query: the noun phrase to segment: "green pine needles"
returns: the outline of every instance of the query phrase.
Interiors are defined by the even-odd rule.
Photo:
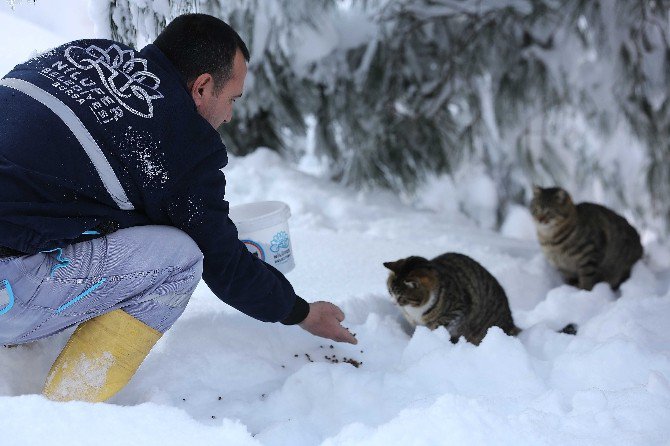
[[[598,200],[656,228],[670,229],[670,117],[669,105],[670,42],[670,0],[389,0],[347,1],[325,0],[236,0],[232,1],[164,0],[162,9],[142,1],[114,0],[110,9],[111,36],[130,44],[150,41],[170,18],[189,10],[220,16],[239,31],[252,53],[246,94],[232,123],[219,130],[232,152],[243,155],[259,146],[271,147],[298,159],[308,147],[327,160],[331,177],[348,184],[382,186],[410,194],[428,175],[453,174],[470,165],[480,165],[497,186],[500,225],[508,203],[528,203],[532,184],[564,186],[580,199]]]

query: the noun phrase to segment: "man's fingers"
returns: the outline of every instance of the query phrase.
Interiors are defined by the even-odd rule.
[[[337,305],[331,303],[327,303],[328,307],[328,311],[333,315],[338,322],[340,322],[344,321],[345,317],[344,313],[343,312]]]
[[[299,325],[304,329],[313,334],[339,342],[345,342],[353,344],[357,344],[357,339],[340,323],[345,320],[345,315],[339,307],[331,303],[321,301],[310,304],[310,312],[305,320]]]
[[[335,340],[339,342],[347,342],[353,344],[357,344],[357,339],[351,334],[347,328],[340,326],[339,327],[340,329],[337,335]]]

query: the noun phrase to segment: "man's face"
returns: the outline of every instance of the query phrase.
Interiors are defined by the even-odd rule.
[[[229,122],[232,118],[234,101],[242,96],[247,69],[247,65],[242,53],[238,48],[234,60],[232,78],[227,81],[218,91],[210,74],[204,74],[198,77],[194,82],[191,88],[191,93],[196,105],[198,113],[216,129],[225,122]]]

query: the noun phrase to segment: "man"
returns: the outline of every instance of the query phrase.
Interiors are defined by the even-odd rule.
[[[257,320],[299,325],[314,335],[356,344],[355,338],[340,324],[345,315],[331,302],[308,303],[297,296],[283,275],[248,252],[228,216],[228,204],[224,199],[225,178],[220,169],[227,164],[227,153],[215,129],[232,118],[234,101],[242,96],[249,53],[240,36],[224,22],[206,15],[190,14],[175,18],[152,44],[139,51],[108,40],[77,40],[38,56],[16,67],[0,81],[0,288],[0,343],[19,344],[47,336],[74,325],[79,325],[49,372],[43,394],[54,400],[104,401],[127,383],[157,340],[180,317],[201,275],[217,297]]]

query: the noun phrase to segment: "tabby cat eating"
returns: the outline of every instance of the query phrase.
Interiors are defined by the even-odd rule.
[[[506,294],[498,281],[479,263],[467,256],[456,253],[447,253],[430,260],[414,256],[383,264],[391,271],[387,283],[390,294],[395,298],[407,320],[413,325],[424,325],[431,329],[443,326],[448,330],[452,342],[456,342],[462,336],[475,345],[479,344],[491,326],[499,326],[506,334],[514,336],[521,331],[514,325]]]
[[[643,250],[638,232],[621,216],[601,205],[585,202],[575,205],[567,192],[560,188],[542,188],[535,186],[530,208],[534,219],[541,248],[550,263],[557,268],[566,283],[590,291],[597,282],[606,281],[614,291],[629,277],[632,267],[643,255]]]

